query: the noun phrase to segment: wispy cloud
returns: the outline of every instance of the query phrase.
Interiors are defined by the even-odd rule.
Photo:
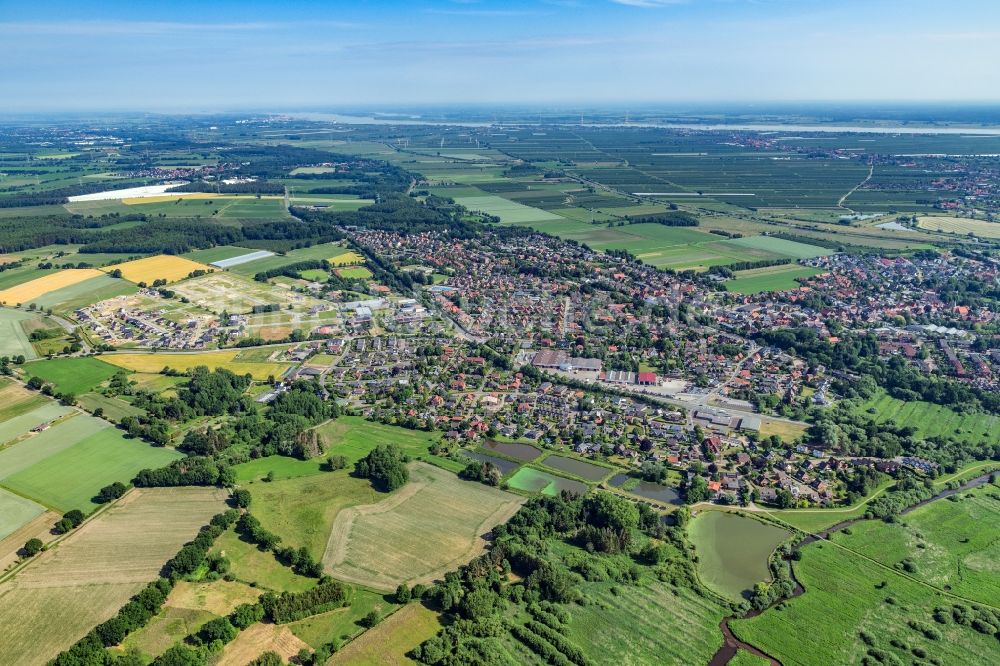
[[[338,21],[296,22],[228,22],[213,23],[150,21],[128,21],[109,20],[105,21],[90,21],[0,22],[0,34],[73,35],[146,35],[215,32],[245,32],[293,29],[309,27],[342,28],[346,29],[362,27],[358,24]]]

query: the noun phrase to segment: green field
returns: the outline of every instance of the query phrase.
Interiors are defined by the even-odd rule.
[[[372,277],[372,273],[368,268],[362,267],[350,267],[338,269],[337,272],[340,276],[346,279],[368,279]]]
[[[767,611],[752,619],[731,621],[730,626],[739,638],[776,657],[786,666],[810,666],[814,664],[858,664],[870,649],[892,654],[896,663],[911,663],[915,648],[947,665],[996,663],[996,638],[955,623],[940,624],[933,619],[934,607],[950,608],[953,603],[962,603],[899,573],[836,545],[836,540],[834,544],[819,542],[803,548],[801,561],[794,564],[795,574],[806,590],[804,594]],[[922,631],[924,627],[932,629],[940,639],[927,638]],[[910,626],[910,621],[917,623],[918,631]]]
[[[461,471],[466,465],[461,462],[429,454],[428,450],[434,444],[440,441],[440,435],[372,422],[359,417],[345,416],[317,427],[318,432],[328,444],[327,455],[344,455],[351,465],[362,458],[376,446],[382,443],[394,443],[406,454],[412,458],[426,461],[440,467],[456,472]]]
[[[105,275],[101,275],[45,294],[29,301],[40,308],[51,309],[58,312],[71,312],[81,307],[116,296],[136,293],[139,289],[130,282]]]
[[[528,222],[551,220],[560,220],[561,216],[540,209],[525,205],[494,195],[486,195],[482,196],[459,197],[454,200],[468,210],[481,212],[499,217],[503,223],[512,224],[521,224]]]
[[[0,487],[0,541],[45,511],[44,507],[32,501],[14,494]]]
[[[588,603],[570,607],[571,617],[567,637],[584,651],[594,664],[625,664],[640,666],[706,664],[723,642],[718,626],[725,612],[719,605],[685,588],[674,588],[658,582],[648,582],[643,584],[616,585],[612,583],[588,583],[581,586]]]
[[[769,557],[782,542],[791,536],[791,532],[754,519],[723,511],[702,511],[695,517],[688,526],[689,535],[698,555],[698,572],[701,579],[708,587],[723,596],[738,601],[758,582],[771,580],[771,575],[768,566]]]
[[[2,484],[15,492],[61,511],[77,508],[86,512],[97,506],[90,500],[99,489],[116,481],[127,483],[140,469],[161,467],[182,456],[171,449],[156,448],[136,439],[126,439],[119,430],[108,427],[43,460],[27,468],[3,478]]]
[[[38,315],[32,313],[5,307],[0,307],[0,356],[14,357],[18,355],[24,355],[26,359],[33,359],[38,357],[21,324],[24,320],[39,319]]]
[[[288,624],[293,633],[313,648],[317,648],[335,639],[342,641],[354,637],[364,630],[358,622],[373,609],[383,616],[397,608],[390,596],[348,584],[349,596],[349,606],[324,613]]]
[[[63,421],[52,427],[0,451],[0,485],[7,478],[31,467],[36,464],[69,448],[86,438],[110,427],[105,421],[85,415],[79,414]]]
[[[995,442],[1000,436],[1000,417],[985,413],[972,413],[962,414],[943,406],[921,401],[902,401],[882,392],[858,405],[858,410],[872,416],[879,422],[894,421],[901,426],[915,427],[922,437],[940,436],[968,442]]]
[[[936,501],[908,513],[898,523],[890,524],[879,521],[864,521],[851,527],[851,534],[839,533],[833,537],[835,542],[889,566],[897,567],[906,559],[916,568],[911,575],[936,587],[981,603],[1000,606],[1000,540],[996,539],[1000,525],[1000,501],[996,486],[987,485],[961,493],[959,501]]]
[[[792,264],[736,272],[736,278],[725,282],[726,289],[731,292],[745,294],[752,294],[770,291],[779,291],[795,289],[800,286],[796,279],[813,276],[822,271],[818,269]]]
[[[797,259],[802,259],[829,255],[835,252],[827,248],[797,242],[769,236],[757,235],[724,241],[728,244],[739,247],[766,251]]]
[[[328,243],[290,251],[286,253],[264,258],[235,266],[229,269],[231,272],[247,276],[252,276],[259,272],[271,270],[302,261],[311,260],[324,260],[348,252],[348,249],[334,243]],[[248,250],[248,253],[256,250]]]
[[[211,552],[224,554],[231,564],[231,574],[238,580],[254,586],[281,592],[286,591],[296,592],[305,590],[315,586],[315,579],[300,576],[276,560],[273,553],[262,551],[254,545],[243,541],[230,529],[221,535],[216,541]]]
[[[373,504],[382,498],[367,479],[356,478],[349,475],[349,469],[332,472],[326,472],[266,482],[249,483],[246,487],[250,489],[253,499],[252,511],[265,528],[280,536],[284,542],[297,548],[305,545],[317,560],[322,556],[327,546],[331,528],[336,517],[344,508],[361,504]]]
[[[201,250],[196,250],[180,255],[183,257],[204,264],[209,264],[213,262],[231,258],[252,253],[254,250],[236,246],[232,246],[224,245]]]
[[[0,422],[0,446],[28,432],[33,428],[41,424],[49,422],[73,412],[72,408],[67,407],[52,401],[46,400],[43,404],[32,410]]]
[[[92,357],[73,357],[37,361],[25,366],[27,376],[37,376],[49,383],[53,383],[59,392],[66,392],[78,395],[92,390],[97,386],[114,375],[119,370],[111,365]]]

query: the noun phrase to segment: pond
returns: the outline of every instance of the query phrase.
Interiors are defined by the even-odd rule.
[[[698,572],[702,581],[713,590],[733,600],[743,600],[756,582],[767,581],[771,579],[767,561],[776,548],[792,534],[787,530],[730,512],[707,510],[700,513],[692,519],[688,528],[690,539],[695,546],[698,557]]]
[[[541,454],[541,450],[531,445],[523,443],[500,442],[494,441],[487,441],[483,447],[489,451],[501,454],[508,457],[524,461],[532,461]]]
[[[487,462],[498,468],[504,476],[505,476],[516,470],[520,465],[516,462],[507,459],[478,452],[462,451],[462,454],[467,457],[480,462]]]
[[[679,492],[676,487],[639,480],[635,485],[622,490],[628,493],[666,504],[681,505],[682,501]],[[622,488],[629,480],[636,481],[632,476],[622,473],[616,475],[609,480],[610,485],[617,488]]]
[[[612,470],[608,468],[590,463],[577,459],[559,455],[551,455],[543,460],[542,464],[548,467],[573,474],[574,475],[592,481],[596,481],[601,479],[608,475]]]
[[[524,467],[508,480],[509,486],[514,489],[545,494],[545,495],[556,496],[563,490],[583,495],[590,488],[584,483],[551,474],[529,467]]]

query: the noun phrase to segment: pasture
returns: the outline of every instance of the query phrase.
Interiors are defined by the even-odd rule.
[[[34,299],[49,293],[102,275],[101,271],[94,269],[65,269],[55,273],[49,274],[0,291],[0,303],[11,305],[16,305],[28,303]]]
[[[371,629],[365,632],[334,654],[328,665],[333,666],[341,665],[348,666],[400,666],[413,663],[405,654],[436,634],[442,627],[437,613],[418,603],[412,603],[405,606]]]
[[[0,356],[14,357],[18,355],[24,355],[26,359],[35,359],[37,355],[23,327],[23,322],[39,320],[38,316],[32,313],[0,307]]]
[[[688,528],[689,535],[698,555],[698,574],[703,583],[722,596],[738,601],[758,582],[768,581],[771,577],[767,561],[778,545],[791,536],[791,532],[753,519],[724,511],[707,510],[698,513],[691,521]]]
[[[84,635],[95,625],[113,616],[129,597],[158,576],[164,563],[214,515],[224,509],[225,492],[212,488],[135,489],[114,506],[64,539],[58,547],[40,555],[12,579],[0,584],[0,652],[8,663],[41,666]]]
[[[59,392],[66,392],[77,395],[90,391],[114,375],[119,369],[94,357],[69,357],[36,361],[26,365],[25,370],[28,377],[37,376],[46,382],[54,385]]]
[[[996,654],[996,638],[981,634],[968,627],[952,623],[941,624],[932,619],[934,608],[959,601],[838,545],[835,537],[834,543],[817,542],[802,548],[802,560],[793,564],[797,579],[804,585],[805,593],[751,619],[730,621],[730,627],[738,637],[777,657],[785,666],[807,666],[813,664],[859,664],[870,647],[895,656],[897,662],[909,663],[915,648],[945,664],[994,663]],[[919,627],[931,627],[940,638],[932,639],[909,624],[912,620]]]
[[[165,255],[157,255],[115,265],[104,269],[106,271],[120,270],[123,278],[134,283],[144,283],[148,284],[161,279],[171,283],[185,278],[192,272],[197,270],[212,271],[209,266],[179,256]]]
[[[140,373],[158,373],[166,367],[184,372],[199,366],[205,366],[212,370],[219,368],[225,368],[237,374],[250,374],[256,381],[267,381],[270,376],[279,377],[290,367],[290,363],[256,362],[248,362],[235,359],[240,353],[236,350],[195,353],[121,353],[105,354],[100,357],[104,362]]]
[[[961,493],[959,501],[938,500],[908,513],[896,523],[888,524],[881,521],[863,521],[850,527],[851,534],[837,533],[832,537],[835,542],[891,567],[899,567],[904,560],[913,564],[911,575],[934,586],[975,601],[1000,607],[1000,544],[995,537],[1000,524],[1000,501],[996,486],[986,485]]]
[[[1000,238],[1000,224],[968,218],[941,216],[919,216],[917,226],[921,229],[951,234],[966,235],[971,234],[983,238],[995,239]]]
[[[1000,438],[1000,416],[977,412],[962,414],[943,406],[921,401],[904,401],[894,398],[882,391],[871,398],[859,403],[857,410],[873,417],[879,422],[894,421],[897,425],[914,427],[922,437],[941,436],[969,442],[992,442]]]
[[[183,456],[172,449],[153,447],[138,439],[126,439],[122,432],[105,424],[103,429],[52,455],[14,474],[5,475],[0,483],[19,494],[64,512],[73,509],[82,509],[85,513],[99,506],[90,500],[103,487],[117,481],[128,483],[140,469],[161,467]],[[33,443],[29,440],[17,446],[29,446]],[[73,420],[64,423],[72,428]],[[76,417],[81,420],[89,417]]]
[[[782,265],[737,272],[735,278],[724,283],[726,288],[730,292],[745,294],[754,294],[763,292],[780,291],[795,289],[801,286],[796,279],[810,277],[819,273],[819,269],[801,266],[797,264]]]
[[[429,582],[480,554],[485,546],[484,536],[496,525],[505,522],[517,511],[523,500],[511,494],[480,484],[463,481],[449,472],[419,462],[410,464],[411,479],[404,487],[377,503],[344,509],[334,520],[323,562],[325,569],[336,577],[380,590],[392,590],[400,583]]]
[[[717,626],[726,612],[709,598],[699,596],[689,589],[682,587],[674,588],[658,581],[618,586],[611,582],[585,583],[582,587],[587,604],[572,606],[567,635],[595,664],[629,664],[635,666],[706,664],[722,643],[722,635]]]

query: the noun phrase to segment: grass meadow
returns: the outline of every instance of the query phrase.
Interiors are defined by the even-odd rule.
[[[725,286],[728,291],[743,294],[754,294],[763,292],[793,290],[799,287],[798,278],[810,277],[819,273],[819,269],[792,264],[736,272],[735,278],[726,282]]]
[[[37,361],[25,366],[26,374],[30,376],[36,376],[54,385],[59,392],[66,392],[78,395],[92,390],[118,372],[117,368],[94,357],[68,357]]]
[[[723,608],[708,598],[700,597],[688,588],[675,588],[659,582],[647,582],[635,585],[619,585],[601,582],[585,583],[582,588],[588,603],[570,608],[572,619],[568,627],[567,637],[584,651],[593,663],[626,664],[637,666],[705,664],[723,643],[718,626],[724,614]]]
[[[14,474],[4,477],[0,483],[17,493],[63,512],[74,508],[88,512],[97,506],[90,500],[101,488],[116,481],[127,483],[140,469],[161,467],[183,456],[171,449],[153,447],[138,439],[126,439],[120,431],[109,426]],[[72,427],[73,419],[66,424]]]
[[[37,355],[21,323],[31,320],[39,320],[38,316],[32,313],[0,307],[0,356],[14,357],[18,355],[24,355],[26,359],[35,359]]]
[[[880,391],[876,396],[859,404],[858,409],[872,416],[879,422],[894,421],[898,424],[916,428],[919,434],[925,437],[942,436],[968,442],[996,441],[1000,436],[1000,417],[985,413],[972,413],[962,414],[944,406],[921,401],[902,401]]]
[[[995,485],[986,485],[961,493],[957,501],[939,500],[912,511],[893,524],[876,521],[865,521],[852,526],[850,534],[838,533],[832,537],[835,542],[891,567],[900,567],[904,559],[916,568],[910,575],[953,593],[982,603],[1000,607],[1000,543],[995,536],[1000,525],[1000,493]]]
[[[737,636],[777,658],[786,666],[808,666],[814,664],[859,664],[871,648],[894,656],[896,663],[910,663],[917,650],[943,664],[996,663],[996,638],[953,623],[941,625],[931,617],[935,608],[960,601],[898,572],[837,545],[835,543],[815,542],[802,549],[802,560],[794,564],[795,574],[806,590],[804,594],[781,604],[752,619],[730,621],[730,626]],[[923,627],[932,628],[941,639],[929,638],[922,632]]]

